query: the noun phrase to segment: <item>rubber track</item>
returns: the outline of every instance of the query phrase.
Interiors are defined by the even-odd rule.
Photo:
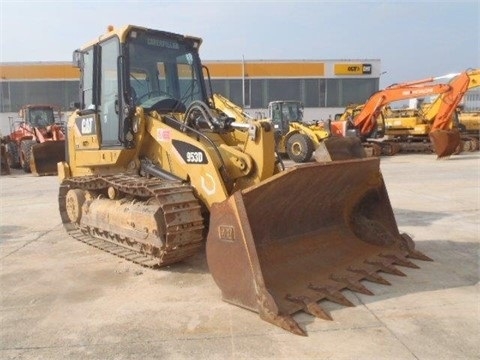
[[[104,176],[88,176],[66,179],[61,185],[59,191],[59,209],[63,224],[68,234],[74,238],[85,243],[146,267],[159,267],[175,263],[196,254],[204,245],[204,239],[202,234],[204,226],[200,211],[200,205],[194,196],[192,188],[178,181],[172,181],[155,178],[149,179],[135,175],[119,174]],[[71,223],[68,217],[65,198],[68,191],[75,188],[85,190],[96,191],[105,190],[109,187],[114,187],[116,190],[142,200],[155,197],[166,215],[174,205],[184,205],[174,209],[175,212],[185,211],[198,216],[186,216],[194,219],[189,223],[182,223],[178,231],[179,224],[167,223],[167,232],[164,246],[160,249],[152,249],[161,254],[160,258],[152,253],[139,252],[138,250],[116,241],[116,237],[102,237],[97,233],[93,233],[91,229],[81,228],[76,224]],[[187,200],[178,202],[172,202],[170,194],[184,194]],[[135,239],[129,238],[129,242],[136,242]]]

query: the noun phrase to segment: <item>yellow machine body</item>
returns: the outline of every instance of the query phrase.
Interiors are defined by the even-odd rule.
[[[276,156],[275,129],[270,120],[252,120],[225,106],[218,97],[208,93],[198,52],[201,39],[134,26],[112,29],[96,41],[75,52],[76,63],[82,70],[82,94],[79,108],[68,120],[66,161],[59,163],[59,210],[65,229],[74,238],[145,266],[161,267],[181,261],[205,248],[208,265],[225,301],[256,311],[262,318],[295,334],[306,335],[306,331],[292,318],[293,314],[302,309],[318,317],[331,318],[316,302],[325,299],[351,305],[339,291],[346,288],[369,292],[359,281],[364,280],[388,283],[376,273],[380,271],[402,274],[393,264],[415,267],[407,258],[429,259],[415,249],[411,239],[399,233],[377,159],[359,156],[339,161],[313,162],[284,169]],[[109,63],[91,62],[100,47],[104,61]]]

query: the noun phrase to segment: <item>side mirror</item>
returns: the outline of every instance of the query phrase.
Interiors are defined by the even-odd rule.
[[[82,66],[83,59],[83,55],[81,51],[79,50],[75,50],[73,53],[72,58],[72,62],[73,66],[77,68],[81,68]]]

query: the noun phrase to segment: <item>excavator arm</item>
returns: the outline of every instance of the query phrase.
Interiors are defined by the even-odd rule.
[[[439,96],[425,114],[426,120],[432,124],[429,137],[439,158],[448,156],[454,153],[461,141],[460,133],[456,129],[452,129],[453,119],[455,110],[462,100],[466,92],[470,89],[480,86],[480,70],[475,69],[466,71],[453,78],[449,83],[451,90]]]
[[[451,87],[451,91],[445,93],[438,97],[425,114],[425,118],[430,122],[433,122],[432,125],[431,131],[438,130],[449,130],[452,126],[452,117],[457,107],[460,103],[467,91],[476,87],[480,86],[480,69],[476,69],[474,70],[470,70],[462,73],[453,79],[449,84]]]
[[[393,85],[375,93],[369,98],[357,116],[353,119],[353,125],[359,132],[361,137],[365,138],[371,135],[373,131],[377,128],[377,120],[382,108],[389,103],[396,101],[416,98],[434,95],[442,94],[450,91],[451,86],[446,84],[432,84],[432,82],[438,78],[431,78],[420,81]]]

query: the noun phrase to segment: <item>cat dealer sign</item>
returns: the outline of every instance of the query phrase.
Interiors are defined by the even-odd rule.
[[[372,72],[372,66],[371,64],[359,63],[335,63],[334,66],[334,74],[337,75],[370,75]]]

